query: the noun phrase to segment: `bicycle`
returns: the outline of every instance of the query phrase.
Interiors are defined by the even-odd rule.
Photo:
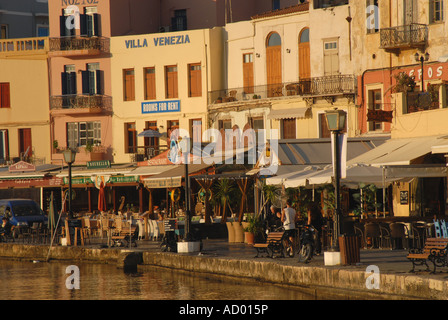
[[[281,241],[282,241],[282,245],[283,249],[282,255],[285,257],[293,258],[295,255],[296,248],[298,248],[298,244],[297,229],[287,230],[285,230],[283,226],[276,228],[275,231],[280,232],[284,231],[284,234]],[[293,241],[290,240],[290,237],[292,237]]]

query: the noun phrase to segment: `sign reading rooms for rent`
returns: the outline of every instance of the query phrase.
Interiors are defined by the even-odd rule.
[[[175,112],[180,112],[180,100],[173,100],[171,101],[164,101],[146,102],[142,102],[142,114],[160,113]]]

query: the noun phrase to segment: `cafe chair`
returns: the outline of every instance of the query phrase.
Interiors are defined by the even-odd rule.
[[[391,231],[392,247],[394,249],[409,249],[408,237],[407,235],[409,234],[408,229],[406,225],[402,223],[391,223],[390,226]]]
[[[373,223],[366,223],[364,227],[365,247],[366,248],[368,248],[369,244],[370,243],[371,244],[370,248],[381,248],[381,232],[379,224]],[[370,238],[370,242],[369,241]]]
[[[387,248],[392,249],[391,233],[389,225],[379,224],[381,235],[381,248]]]

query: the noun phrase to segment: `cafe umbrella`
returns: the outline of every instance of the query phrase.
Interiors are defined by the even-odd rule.
[[[99,189],[98,202],[98,209],[101,213],[102,212],[106,211],[106,202],[104,185],[103,181],[101,181]]]

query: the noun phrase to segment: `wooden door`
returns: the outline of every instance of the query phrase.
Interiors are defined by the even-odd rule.
[[[269,36],[266,51],[267,75],[268,97],[272,97],[281,96],[282,82],[282,73],[281,42],[281,38],[277,33],[273,33]]]
[[[305,28],[300,34],[299,41],[299,79],[307,79],[311,77],[310,56],[309,28]]]
[[[32,145],[31,132],[31,128],[22,128],[24,129],[19,129],[19,153],[24,156],[29,158],[32,154]]]
[[[296,119],[283,119],[282,122],[282,131],[283,139],[296,139]]]
[[[254,72],[253,57],[253,53],[243,54],[243,77],[244,91],[247,95],[248,94],[254,93]]]

